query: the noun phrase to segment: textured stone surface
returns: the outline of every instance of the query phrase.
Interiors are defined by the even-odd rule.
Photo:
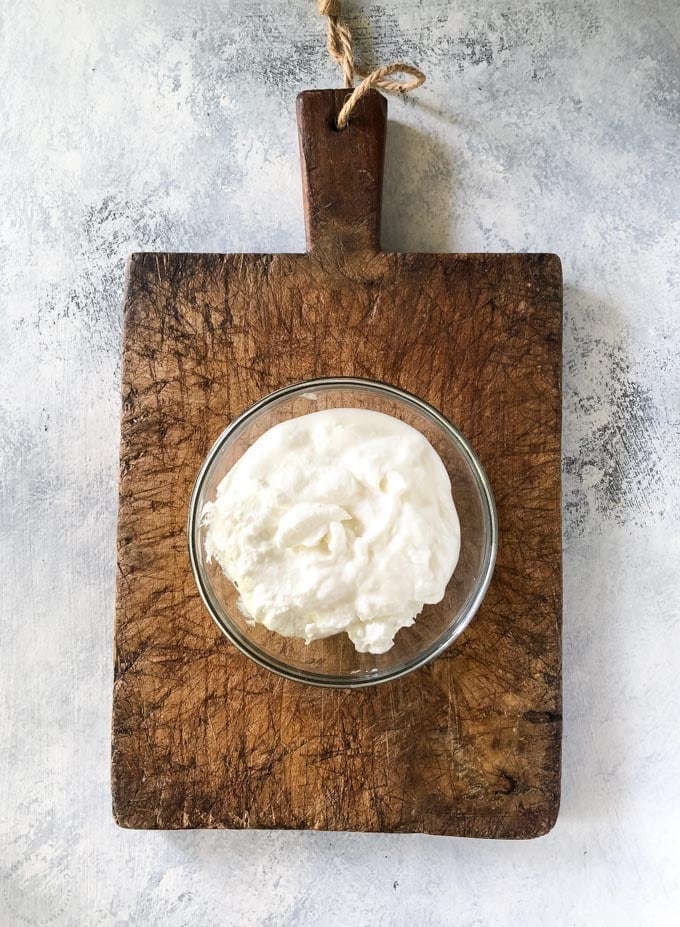
[[[429,82],[412,100],[390,105],[383,245],[398,250],[540,250],[560,253],[565,273],[565,705],[563,806],[552,834],[522,845],[437,838],[296,833],[135,833],[118,830],[111,821],[108,771],[122,267],[131,250],[296,251],[304,246],[293,97],[302,88],[336,83],[313,3],[234,2],[87,4],[7,0],[2,10],[0,212],[0,498],[0,652],[4,656],[0,684],[0,924],[118,925],[439,924],[504,925],[527,923],[671,924],[680,901],[676,846],[680,814],[680,760],[677,729],[679,623],[680,419],[678,344],[680,13],[672,0],[643,3],[530,0],[501,7],[490,0],[418,3],[351,4],[360,47],[376,62],[403,56],[426,69]]]

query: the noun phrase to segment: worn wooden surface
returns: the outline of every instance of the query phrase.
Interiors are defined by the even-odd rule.
[[[555,255],[468,255],[384,254],[377,250],[386,104],[376,93],[366,98],[346,132],[330,127],[345,91],[308,93],[298,105],[308,239],[307,255],[138,254],[131,257],[126,295],[112,766],[114,813],[119,824],[139,828],[254,827],[403,831],[495,837],[531,837],[548,831],[557,815],[560,785],[561,685],[560,374],[561,340],[561,270]],[[282,680],[251,663],[221,636],[202,606],[190,572],[186,544],[187,505],[196,473],[210,445],[229,420],[264,394],[287,383],[322,375],[354,375],[382,379],[417,393],[441,409],[471,439],[494,485],[499,514],[500,544],[495,576],[481,611],[461,638],[439,660],[401,680],[359,692],[322,690]]]

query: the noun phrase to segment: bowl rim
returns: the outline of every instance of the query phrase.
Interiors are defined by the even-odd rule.
[[[198,473],[190,499],[187,528],[189,555],[193,575],[203,604],[220,631],[245,655],[263,668],[292,681],[328,688],[363,688],[392,681],[415,671],[438,657],[463,633],[477,612],[486,594],[494,571],[498,547],[498,519],[494,497],[488,477],[469,441],[445,416],[429,403],[412,393],[382,381],[365,378],[336,376],[308,379],[290,384],[268,394],[250,406],[223,430],[211,447]],[[481,494],[485,535],[485,546],[482,570],[467,606],[449,633],[443,632],[435,642],[416,656],[392,670],[364,672],[359,675],[334,675],[301,670],[267,654],[247,639],[233,623],[224,608],[216,609],[203,578],[197,547],[197,537],[200,521],[197,505],[205,480],[220,450],[233,433],[272,402],[300,393],[333,388],[356,388],[386,394],[415,408],[440,426],[454,442],[465,458],[474,476]]]

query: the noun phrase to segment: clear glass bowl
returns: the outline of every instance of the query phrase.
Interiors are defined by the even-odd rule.
[[[188,530],[191,565],[201,597],[218,627],[241,651],[262,666],[289,679],[317,685],[346,688],[368,686],[400,677],[434,659],[462,633],[477,611],[489,585],[495,562],[498,536],[496,510],[489,482],[472,448],[460,432],[429,404],[395,387],[373,381],[351,378],[329,378],[303,382],[280,390],[260,400],[227,427],[211,449],[199,473],[191,499]],[[393,648],[383,655],[358,653],[345,633],[307,644],[300,639],[286,638],[259,625],[248,624],[238,606],[238,593],[215,562],[207,562],[200,516],[205,503],[214,500],[219,483],[244,452],[268,429],[283,421],[326,408],[363,408],[389,414],[410,424],[424,434],[442,458],[448,472],[461,527],[461,554],[443,600],[436,605],[426,605],[412,626],[398,631]]]

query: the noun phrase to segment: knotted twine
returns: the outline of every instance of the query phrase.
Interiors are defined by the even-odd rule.
[[[355,87],[338,114],[337,127],[342,130],[347,126],[350,115],[359,100],[373,88],[392,93],[407,93],[421,86],[425,80],[425,75],[417,68],[405,62],[397,62],[377,68],[371,72],[367,72],[357,66],[354,60],[352,38],[351,32],[348,26],[340,21],[341,13],[341,0],[318,0],[318,12],[328,18],[327,37],[327,45],[329,53],[342,69],[345,88],[353,88],[355,77],[361,78],[361,82]],[[392,74],[405,74],[413,76],[413,80],[402,82],[389,79]]]

